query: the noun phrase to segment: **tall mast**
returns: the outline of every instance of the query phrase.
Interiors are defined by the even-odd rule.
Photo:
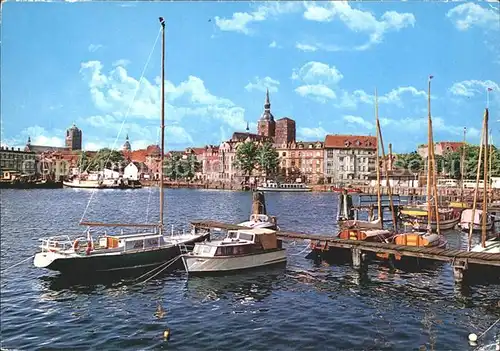
[[[164,174],[164,157],[165,137],[164,133],[165,125],[165,98],[164,94],[165,70],[165,21],[162,16],[158,18],[162,27],[162,44],[161,67],[161,93],[160,97],[161,103],[161,144],[160,167],[160,215],[159,220],[160,228],[160,232],[163,233],[163,229],[164,197],[163,172]]]
[[[468,128],[464,127],[464,133],[462,150],[461,161],[461,182],[460,180],[461,191],[460,200],[462,204],[464,201],[463,195],[464,189],[464,179],[465,165],[465,161],[466,141],[466,133],[467,129]]]
[[[378,121],[378,98],[377,89],[375,89],[375,104],[376,122],[376,126],[377,130],[376,135],[376,167],[377,189],[377,215],[383,226],[383,214],[381,206],[381,188],[380,169],[379,148],[379,144]],[[385,159],[384,162],[385,164]]]
[[[431,230],[431,212],[432,208],[431,201],[431,186],[432,176],[431,178],[432,170],[432,159],[433,147],[431,133],[432,123],[431,119],[430,104],[430,98],[431,80],[434,76],[429,76],[428,83],[428,145],[427,168],[427,207],[428,223],[427,230],[430,234]]]
[[[488,215],[488,165],[488,121],[489,113],[488,108],[485,109],[484,124],[484,128],[485,132],[484,143],[483,178],[484,182],[483,195],[483,202],[482,227],[481,244],[483,248],[485,248],[486,234],[486,227]]]

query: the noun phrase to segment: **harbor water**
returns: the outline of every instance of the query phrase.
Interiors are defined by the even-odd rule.
[[[48,349],[81,350],[154,350],[159,349],[184,350],[475,350],[467,341],[468,333],[480,334],[500,317],[500,285],[479,284],[466,288],[456,288],[449,264],[438,263],[420,272],[392,271],[376,262],[369,265],[368,274],[362,276],[348,264],[316,263],[304,257],[308,252],[304,241],[287,242],[288,260],[286,268],[276,268],[216,277],[189,277],[182,271],[163,274],[141,285],[119,280],[92,284],[69,282],[56,273],[34,267],[31,260],[12,266],[30,257],[38,250],[39,238],[54,235],[84,236],[84,228],[77,225],[84,213],[86,220],[114,222],[150,222],[158,220],[158,188],[146,188],[135,190],[88,190],[66,189],[42,190],[1,190],[1,346],[5,349],[29,350]],[[234,223],[247,220],[251,206],[251,193],[208,190],[168,189],[166,193],[166,217],[168,225],[185,226],[192,219],[212,219]],[[313,233],[335,233],[336,197],[333,193],[268,193],[266,197],[268,213],[277,216],[280,228]],[[463,246],[466,241],[464,234],[448,232],[447,237],[451,247]],[[479,340],[478,345],[492,344],[495,334],[500,334],[499,324]],[[169,342],[162,337],[169,327],[171,334]],[[155,314],[159,304],[163,307],[164,315]]]

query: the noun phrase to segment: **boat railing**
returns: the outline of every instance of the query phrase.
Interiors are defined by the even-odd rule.
[[[73,244],[69,236],[53,236],[51,237],[39,239],[41,240],[41,245],[42,250],[55,250],[53,249],[62,250],[60,249],[65,250],[71,248]]]

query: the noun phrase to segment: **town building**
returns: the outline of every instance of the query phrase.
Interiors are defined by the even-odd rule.
[[[20,148],[15,149],[14,147],[9,148],[7,147],[0,147],[0,168],[2,172],[7,172],[14,174],[17,172],[20,174],[29,175],[35,175],[36,171],[36,156],[34,152],[30,151],[21,150]]]
[[[324,176],[324,151],[323,147],[324,143],[319,141],[311,142],[303,142],[299,141],[286,144],[276,145],[275,146],[279,156],[279,165],[278,169],[279,175],[287,181],[296,181],[297,178],[301,178],[301,181],[314,184],[322,183]]]
[[[439,155],[441,156],[446,154],[447,153],[460,151],[461,147],[465,144],[462,142],[456,142],[445,141],[441,142],[436,142],[434,147],[434,151],[435,155]],[[420,156],[425,159],[428,157],[428,145],[426,144],[421,144],[423,145],[419,145],[417,151]]]
[[[82,148],[82,131],[73,124],[71,128],[69,128],[66,132],[65,144],[67,149],[72,150],[81,150]]]
[[[375,168],[376,137],[372,136],[344,135],[326,135],[324,145],[324,169],[325,179],[327,183],[339,183],[357,181],[366,181],[371,173]]]
[[[219,146],[212,145],[208,145],[204,147],[204,151],[201,157],[202,169],[202,179],[206,181],[217,181],[219,177],[220,170],[219,155]]]

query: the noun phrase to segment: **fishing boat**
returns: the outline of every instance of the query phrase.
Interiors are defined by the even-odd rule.
[[[475,233],[481,231],[482,227],[482,221],[483,211],[478,209],[474,211],[471,209],[465,209],[461,215],[459,226],[462,230],[468,232],[472,223],[472,229]],[[494,223],[493,217],[488,214],[486,221],[486,230],[490,231],[493,227]],[[474,219],[471,218],[474,216]]]
[[[400,218],[406,223],[412,225],[413,228],[417,230],[426,230],[428,225],[428,211],[423,205],[421,206],[406,208],[400,210]],[[449,230],[454,228],[460,221],[460,211],[452,208],[438,208],[439,218],[439,225],[441,230]],[[437,228],[438,224],[431,213],[431,229],[435,231]]]
[[[257,187],[257,191],[278,192],[308,192],[312,191],[312,188],[303,183],[277,183],[277,182],[269,180],[262,185]]]
[[[95,189],[102,188],[106,188],[106,186],[102,180],[88,180],[77,178],[75,178],[71,179],[73,180],[63,181],[63,187],[78,188]]]
[[[238,226],[240,226],[252,228],[258,228],[277,229],[277,226],[276,217],[272,216],[269,216],[265,214],[251,214],[249,221],[246,221],[238,224]]]
[[[180,257],[180,247],[187,250],[197,242],[209,239],[210,232],[193,228],[188,234],[165,236],[163,223],[164,203],[164,191],[163,182],[160,182],[159,211],[159,223],[130,224],[122,223],[101,223],[80,221],[80,225],[87,226],[87,236],[73,240],[66,236],[55,236],[41,239],[41,252],[36,253],[34,257],[34,266],[58,271],[64,274],[88,274],[129,270],[154,267],[165,264],[174,259]],[[165,119],[164,78],[165,21],[160,17],[161,28],[163,36],[162,54],[161,117],[161,164],[163,164],[165,155],[164,124]],[[128,234],[110,235],[106,234],[93,240],[92,227],[119,227],[148,228],[147,232],[137,232]],[[160,179],[163,179],[163,167],[160,167]]]
[[[182,255],[183,264],[188,274],[224,273],[244,270],[261,267],[287,263],[286,250],[282,248],[282,241],[278,239],[274,230],[262,228],[230,230],[224,239],[203,242],[195,244],[193,251]]]

